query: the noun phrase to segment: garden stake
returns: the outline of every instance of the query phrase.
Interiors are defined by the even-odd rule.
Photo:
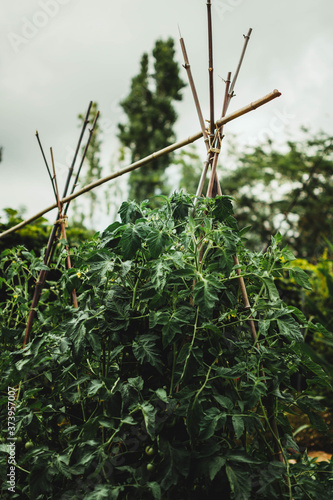
[[[228,81],[229,79],[229,73],[226,82],[226,90],[223,103],[221,119],[226,115],[229,105],[231,100],[234,95],[234,90],[240,70],[244,57],[249,40],[252,32],[252,28],[250,28],[247,35],[243,35],[245,40],[244,43],[239,62],[237,66],[235,74],[232,81],[229,90],[229,85]],[[212,168],[211,179],[208,188],[207,195],[213,192],[214,177],[216,173],[218,157],[219,153],[215,153]],[[222,141],[223,135],[223,124],[219,129],[219,134]],[[219,148],[217,145],[217,150],[220,150],[221,144]]]
[[[89,129],[89,136],[84,150],[78,170],[74,181],[72,189],[70,194],[73,194],[78,184],[78,181],[83,164],[90,144],[91,138],[95,128],[100,112],[99,114],[99,110],[96,115],[91,129]],[[66,216],[69,207],[70,201],[68,201],[65,208],[64,213]]]
[[[81,144],[86,127],[89,122],[89,116],[91,107],[94,102],[90,101],[84,122],[81,131],[75,152],[72,162],[71,166],[69,169],[63,194],[63,198],[66,197],[73,172],[79,150],[80,150]],[[53,250],[53,244],[56,238],[58,230],[58,225],[54,224],[50,237],[49,242],[46,253],[46,264],[49,265],[52,256],[51,255]],[[57,220],[59,220],[59,214],[58,212]]]
[[[92,135],[95,128],[95,126],[99,116],[99,111],[98,111],[95,117],[92,127],[89,131],[89,136],[84,150],[78,170],[73,184],[72,189],[70,194],[73,194],[78,183],[79,176],[87,153]],[[48,265],[52,260],[54,250],[54,244],[49,254],[48,261]],[[69,207],[70,201],[68,201],[65,207],[63,214],[63,216],[66,216]],[[58,225],[57,232],[55,238],[56,239],[58,238],[59,232],[59,227]]]
[[[61,203],[66,203],[107,182],[143,166],[154,160],[194,142],[202,137],[202,133],[201,131],[181,141],[175,143],[149,155],[139,160],[116,172],[91,183],[72,194],[61,199]],[[220,127],[225,124],[256,109],[261,106],[282,95],[277,89],[275,89],[265,96],[232,113],[217,121],[215,126]],[[18,230],[42,216],[57,207],[57,204],[53,204],[37,213],[24,221],[1,233],[0,238],[2,238]]]
[[[217,136],[216,143],[214,149],[214,155],[212,165],[212,171],[210,180],[207,191],[207,197],[213,197],[213,191],[216,180],[217,172],[217,164],[223,137],[223,132],[222,128],[217,130]],[[224,117],[228,106],[229,90],[231,76],[231,72],[229,72],[227,78],[225,82],[225,94],[224,98],[222,114],[222,118]]]
[[[201,177],[197,191],[196,195],[196,199],[201,196],[208,168],[211,158],[210,147],[210,143],[208,135],[205,126],[205,124],[197,93],[196,89],[192,75],[191,69],[184,41],[181,36],[180,41],[184,59],[184,64],[183,66],[186,70],[188,77],[190,86],[195,104],[204,140],[208,154],[206,159]],[[223,195],[222,194],[220,186],[218,179],[216,179],[216,183],[219,195]]]
[[[57,199],[58,206],[59,220],[54,224],[59,224],[61,231],[61,235],[64,240],[67,240],[66,235],[66,229],[65,229],[67,221],[67,216],[63,215],[62,206],[60,202],[59,193],[56,178],[56,173],[55,169],[53,153],[52,148],[50,148],[51,157],[53,172],[54,178],[53,176]],[[71,267],[71,261],[69,252],[69,248],[66,244],[66,248],[67,256],[66,255],[67,268],[70,269]],[[77,310],[78,306],[76,291],[75,288],[72,292],[73,304]]]
[[[54,183],[54,181],[49,168],[45,155],[43,149],[39,136],[37,129],[35,134],[41,151],[47,171],[49,175],[51,182],[56,201],[57,199],[57,195]]]
[[[212,28],[211,4],[211,0],[207,0],[207,9],[208,31],[208,39],[209,61],[209,69],[208,67],[209,75],[209,85],[210,107],[210,146],[213,147],[214,134],[215,130],[214,109],[214,91],[213,68],[213,51]]]
[[[23,345],[23,349],[25,347],[29,340],[33,322],[36,310],[46,278],[47,270],[41,270],[37,279],[31,306],[29,313]],[[52,228],[47,245],[43,261],[45,266],[50,263],[50,258],[59,225],[59,219],[60,217],[57,193],[55,188],[53,178],[51,181],[53,186],[56,198],[56,204],[51,208],[58,208],[58,216]],[[92,101],[89,104],[85,120],[83,124],[81,132],[71,167],[69,170],[64,191],[64,197],[66,196],[72,174],[78,153],[86,127],[89,121],[89,117]],[[49,170],[44,153],[42,153],[46,165]],[[63,202],[61,199],[60,201],[61,205]]]

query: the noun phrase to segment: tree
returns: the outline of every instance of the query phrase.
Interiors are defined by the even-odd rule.
[[[154,71],[150,74],[150,58],[146,52],[141,58],[139,74],[132,79],[130,93],[120,104],[127,116],[127,122],[118,125],[119,131],[118,135],[125,152],[129,150],[132,163],[156,151],[171,144],[175,141],[174,125],[177,117],[173,102],[182,100],[181,89],[186,85],[179,76],[179,64],[174,60],[175,52],[173,39],[170,38],[166,41],[160,40],[156,41],[152,54],[154,61],[153,65]],[[165,156],[153,161],[150,166],[142,170],[137,170],[131,173],[129,180],[130,188],[129,198],[141,201],[160,193],[167,194],[164,171],[170,163],[170,156]]]
[[[326,244],[325,239],[331,239],[333,231],[332,199],[333,195],[333,138],[322,132],[311,137],[308,131],[302,129],[307,134],[302,141],[287,141],[287,152],[280,152],[271,140],[236,156],[237,168],[223,177],[222,184],[224,193],[234,196],[237,201],[236,214],[241,225],[252,225],[249,240],[253,247],[261,249],[269,242],[271,234],[281,231],[285,240],[300,258],[310,258],[322,255]]]

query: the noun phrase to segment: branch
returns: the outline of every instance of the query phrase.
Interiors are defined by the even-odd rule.
[[[116,172],[98,180],[86,186],[72,195],[65,197],[61,200],[61,203],[66,203],[99,186],[107,182],[143,166],[156,159],[172,152],[194,142],[203,136],[201,131],[194,135],[174,144],[160,150]],[[276,89],[271,92],[271,93],[228,115],[216,122],[216,126],[219,127],[235,119],[252,111],[278,97],[282,94]],[[57,204],[53,204],[31,217],[7,230],[0,234],[0,239],[11,233],[14,232],[37,219],[57,207]]]

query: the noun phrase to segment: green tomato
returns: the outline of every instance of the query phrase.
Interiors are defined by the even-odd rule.
[[[147,466],[147,471],[153,471],[155,467],[153,463],[148,463]]]
[[[154,454],[154,448],[149,446],[148,445],[145,449],[145,453],[150,456]]]
[[[29,441],[25,443],[25,449],[28,450],[32,449],[34,446],[33,442],[31,441]]]

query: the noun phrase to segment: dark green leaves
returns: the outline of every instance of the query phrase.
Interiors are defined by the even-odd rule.
[[[159,256],[164,250],[171,242],[171,238],[167,233],[162,230],[155,229],[151,229],[148,234],[146,242],[152,258],[155,259],[159,257]]]
[[[200,308],[203,313],[209,314],[214,308],[218,300],[218,292],[225,287],[215,277],[211,275],[207,275],[206,277],[202,277],[196,282],[194,286],[193,293],[194,303]]]
[[[306,272],[298,267],[292,267],[290,271],[290,277],[295,279],[296,283],[302,287],[308,290],[311,290],[312,288],[309,282],[309,278]]]
[[[7,296],[0,309],[2,394],[1,417],[6,420],[8,386],[21,387],[17,407],[17,432],[24,442],[32,441],[34,448],[27,451],[17,447],[23,470],[17,469],[18,485],[30,481],[28,486],[36,498],[53,494],[64,499],[84,495],[91,500],[102,499],[132,500],[172,498],[214,498],[247,499],[261,497],[278,499],[289,495],[284,476],[288,472],[283,464],[277,466],[272,425],[275,420],[286,453],[297,448],[287,416],[288,410],[308,414],[310,424],[321,432],[328,429],[320,416],[324,407],[313,394],[331,389],[332,368],[329,363],[322,363],[323,354],[315,351],[312,340],[318,338],[329,347],[332,337],[328,323],[308,322],[302,307],[286,306],[280,297],[286,294],[286,271],[291,272],[298,285],[307,285],[304,273],[286,263],[292,256],[285,250],[279,250],[280,234],[273,239],[267,254],[247,252],[233,223],[231,200],[226,197],[209,200],[199,199],[191,218],[187,218],[187,210],[192,204],[174,196],[171,204],[167,199],[159,209],[126,201],[121,208],[121,222],[114,223],[102,234],[75,251],[75,266],[70,270],[63,268],[63,277],[46,285],[36,317],[33,341],[22,351],[22,338],[30,297],[21,297],[25,292],[23,265],[17,257],[8,263],[8,251],[0,265],[3,274],[1,293]],[[320,475],[317,465],[307,463],[304,456],[298,461],[294,479],[293,464],[289,465],[292,495],[298,499],[298,486],[307,487],[306,478],[310,477],[313,484],[325,483],[328,492],[330,476]],[[236,269],[242,272],[252,310],[245,310]],[[291,386],[292,375],[300,373],[308,388],[306,393],[297,393]],[[68,289],[77,287],[79,310],[72,308]],[[7,467],[3,440],[0,455],[0,469]],[[252,316],[258,337],[254,338],[249,323]],[[303,341],[303,329],[311,340],[311,345]],[[240,264],[235,266],[233,257],[237,253]],[[178,219],[172,217],[172,210],[176,210]],[[41,474],[46,480],[38,484]]]
[[[133,353],[136,359],[141,363],[145,362],[156,368],[157,370],[161,371],[161,362],[159,354],[159,350],[156,345],[156,342],[158,338],[156,335],[147,334],[139,337],[133,342],[132,347]]]
[[[129,259],[133,258],[137,251],[137,250],[141,248],[141,245],[144,240],[147,233],[147,230],[145,226],[139,223],[135,225],[128,225],[123,234],[121,240],[120,244],[122,251],[122,253],[125,259]]]

